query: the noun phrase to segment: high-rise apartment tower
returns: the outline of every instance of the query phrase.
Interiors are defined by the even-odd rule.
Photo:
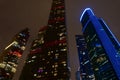
[[[81,22],[83,27],[82,32],[83,30],[83,34],[85,38],[86,44],[87,42],[87,47],[88,53],[93,70],[93,71],[95,75],[95,79],[98,80],[120,80],[120,47],[119,43],[109,28],[103,20],[103,19],[96,17],[95,15],[90,8],[86,8],[83,13],[80,19]]]
[[[65,21],[65,6],[64,0],[53,0],[52,4],[52,8],[51,8],[48,22],[47,26],[44,27],[40,29],[38,35],[38,39],[35,39],[32,44],[30,54],[29,54],[22,72],[20,78],[20,80],[69,80],[69,74],[67,53],[68,53],[67,44],[67,39],[66,34],[67,36]]]
[[[76,44],[78,50],[79,62],[80,66],[79,70],[78,70],[80,74],[76,76],[82,77],[80,78],[83,80],[91,80],[95,79],[94,75],[90,61],[89,54],[88,56],[87,44],[86,43],[83,35],[78,35],[74,36],[76,37],[76,42],[77,46]],[[76,79],[79,80],[81,79]]]
[[[13,77],[16,71],[17,65],[18,67],[19,59],[20,59],[22,55],[24,50],[25,50],[26,44],[28,40],[29,36],[29,29],[27,28],[21,31],[17,34],[15,35],[11,42],[4,50],[0,55],[0,80],[12,80]]]

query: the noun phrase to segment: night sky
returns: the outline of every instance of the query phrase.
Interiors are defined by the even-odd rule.
[[[0,51],[2,51],[10,42],[13,36],[17,33],[23,29],[27,27],[30,29],[30,34],[31,36],[28,43],[28,47],[30,45],[31,41],[35,39],[40,28],[41,27],[46,26],[47,24],[48,19],[51,6],[52,0],[0,0],[0,40]],[[70,63],[72,74],[72,80],[75,80],[75,73],[77,70],[77,69],[79,66],[77,54],[76,44],[75,39],[75,35],[77,34],[81,34],[81,24],[79,20],[80,16],[85,8],[89,7],[92,8],[96,16],[103,18],[111,30],[118,39],[120,41],[120,20],[120,0],[80,0],[65,0],[66,6],[66,21],[68,36],[69,54]],[[29,50],[29,47],[28,48],[25,50]],[[27,53],[28,53],[28,51],[24,51]]]

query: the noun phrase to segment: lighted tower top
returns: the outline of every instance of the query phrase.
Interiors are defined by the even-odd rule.
[[[94,16],[94,14],[91,8],[86,8],[83,12],[80,18],[80,22],[84,22],[85,21],[86,23],[86,19],[87,21],[89,16]]]

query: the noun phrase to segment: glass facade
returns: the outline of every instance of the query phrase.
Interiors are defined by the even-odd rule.
[[[12,80],[13,77],[16,71],[16,69],[18,65],[19,60],[21,57],[23,53],[23,52],[25,49],[26,44],[29,37],[29,32],[28,28],[27,28],[23,30],[17,34],[15,36],[10,44],[10,45],[7,46],[3,52],[2,54],[1,52],[0,59],[0,80]]]
[[[81,20],[83,27],[83,34],[85,38],[86,44],[87,42],[88,56],[89,54],[91,64],[95,75],[95,79],[98,80],[119,80],[120,78],[120,68],[119,70],[120,64],[120,57],[119,53],[118,53],[120,49],[119,44],[117,40],[108,27],[103,21],[103,20],[98,18],[93,14],[92,10],[87,8],[84,12],[81,18]]]
[[[65,18],[65,11],[64,0],[53,0],[52,7],[50,11],[50,14],[47,26],[44,27],[40,29],[38,35],[38,39],[34,40],[31,46],[31,49],[30,54],[29,54],[24,67],[22,73],[20,77],[20,80],[69,80],[69,72],[67,58],[67,39],[66,35],[67,35],[66,31]]]
[[[79,59],[80,65],[80,70],[79,68],[80,73],[79,77],[80,76],[82,80],[94,80],[94,74],[91,66],[90,59],[88,55],[87,44],[86,43],[83,35],[76,35],[76,40],[78,52]]]

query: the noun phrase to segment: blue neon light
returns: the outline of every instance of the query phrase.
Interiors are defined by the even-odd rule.
[[[80,23],[86,11],[91,11],[93,15],[94,15],[94,14],[91,8],[86,8],[83,12],[80,18]]]
[[[111,34],[112,36],[120,47],[120,44],[116,38],[107,25],[103,19],[101,19],[102,21],[105,25],[108,30]]]

